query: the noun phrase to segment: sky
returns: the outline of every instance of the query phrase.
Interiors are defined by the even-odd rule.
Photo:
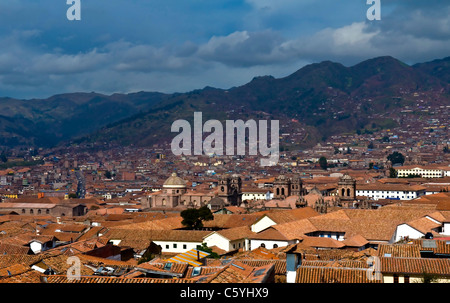
[[[366,13],[373,6],[364,0],[81,0],[80,20],[68,21],[67,12],[72,5],[63,0],[1,0],[0,5],[0,96],[25,99],[49,97],[56,94],[73,92],[126,93],[141,91],[155,91],[167,93],[185,92],[210,86],[225,89],[246,84],[256,76],[270,75],[279,78],[290,75],[305,65],[329,60],[349,66],[379,56],[392,56],[408,64],[425,62],[450,56],[450,0],[381,0],[380,20],[368,20]]]

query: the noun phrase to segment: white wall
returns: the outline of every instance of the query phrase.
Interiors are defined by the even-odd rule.
[[[450,235],[450,222],[444,222],[443,225],[443,229],[441,233],[441,234],[446,235]]]
[[[217,246],[218,247],[223,250],[228,251],[232,250],[232,248],[230,248],[230,241],[221,235],[216,232],[213,233],[209,235],[204,238],[204,243],[206,243],[207,247]]]
[[[177,253],[183,253],[192,249],[195,249],[197,246],[202,244],[202,242],[198,242],[168,241],[154,241],[154,243],[161,246],[162,250],[162,252]],[[187,248],[184,248],[184,244],[185,246]]]
[[[423,237],[424,235],[423,233],[417,230],[406,224],[401,224],[396,227],[394,242],[396,242],[400,240],[405,237],[409,237],[411,239],[417,239]]]
[[[41,251],[43,247],[43,245],[41,243],[37,242],[32,242],[31,244],[30,242],[30,247],[33,252],[33,253],[37,254],[37,253],[41,252]]]
[[[375,200],[391,198],[403,200],[410,200],[414,199],[418,197],[418,192],[412,191],[393,191],[373,190],[357,190],[356,193],[357,196],[364,196],[372,198]]]
[[[265,216],[259,220],[252,225],[251,227],[251,231],[257,233],[267,228],[276,224],[273,220],[266,216]]]
[[[250,249],[252,250],[257,248],[261,246],[261,244],[265,244],[265,248],[270,249],[274,248],[274,244],[278,245],[278,247],[283,247],[292,244],[293,244],[297,241],[292,241],[272,240],[266,240],[254,239],[250,239]]]

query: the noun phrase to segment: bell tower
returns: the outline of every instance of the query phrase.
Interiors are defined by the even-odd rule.
[[[230,177],[229,175],[224,175],[220,177],[218,185],[219,191],[218,196],[224,200],[229,205],[239,206],[242,202],[242,179],[237,175],[235,174]]]
[[[352,202],[356,199],[356,180],[347,174],[346,174],[342,177],[341,177],[338,183],[337,192],[339,198],[342,204],[347,204],[347,205]]]

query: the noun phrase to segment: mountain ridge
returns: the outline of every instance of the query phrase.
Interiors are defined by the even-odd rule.
[[[305,132],[306,142],[299,142],[299,145],[312,145],[332,135],[364,128],[371,123],[389,126],[395,125],[395,119],[383,117],[383,113],[399,109],[414,102],[413,93],[439,94],[442,102],[448,102],[450,94],[450,57],[412,65],[408,65],[389,55],[366,60],[349,67],[329,60],[310,64],[283,78],[275,78],[269,75],[254,77],[249,83],[227,89],[221,89],[208,86],[185,93],[166,94],[157,92],[140,92],[125,94],[73,93],[56,95],[45,99],[17,100],[10,98],[0,98],[0,145],[38,145],[43,142],[48,146],[71,142],[109,142],[121,145],[132,144],[147,146],[168,141],[173,135],[170,131],[171,123],[179,119],[193,120],[193,111],[201,111],[205,119],[217,119],[223,121],[227,119],[278,119],[282,121],[297,120],[298,124],[287,126],[294,131]]]

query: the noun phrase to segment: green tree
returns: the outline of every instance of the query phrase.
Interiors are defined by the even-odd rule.
[[[397,164],[401,164],[402,166],[405,161],[405,159],[404,155],[396,151],[389,155],[388,154],[387,160],[391,161],[392,165]]]
[[[326,157],[323,156],[319,158],[319,164],[322,169],[326,170],[328,166],[327,160]]]
[[[219,259],[220,257],[217,253],[213,252],[211,248],[207,247],[206,243],[202,243],[202,245],[197,245],[197,250],[203,251],[209,253],[208,259],[209,258]]]
[[[214,219],[214,217],[210,209],[206,206],[203,206],[199,208],[198,209],[194,208],[183,210],[180,214],[183,219],[181,223],[185,226],[190,229],[199,229],[203,227],[203,221],[208,221]]]
[[[389,170],[389,177],[392,178],[397,178],[398,173],[395,169],[391,167]]]

